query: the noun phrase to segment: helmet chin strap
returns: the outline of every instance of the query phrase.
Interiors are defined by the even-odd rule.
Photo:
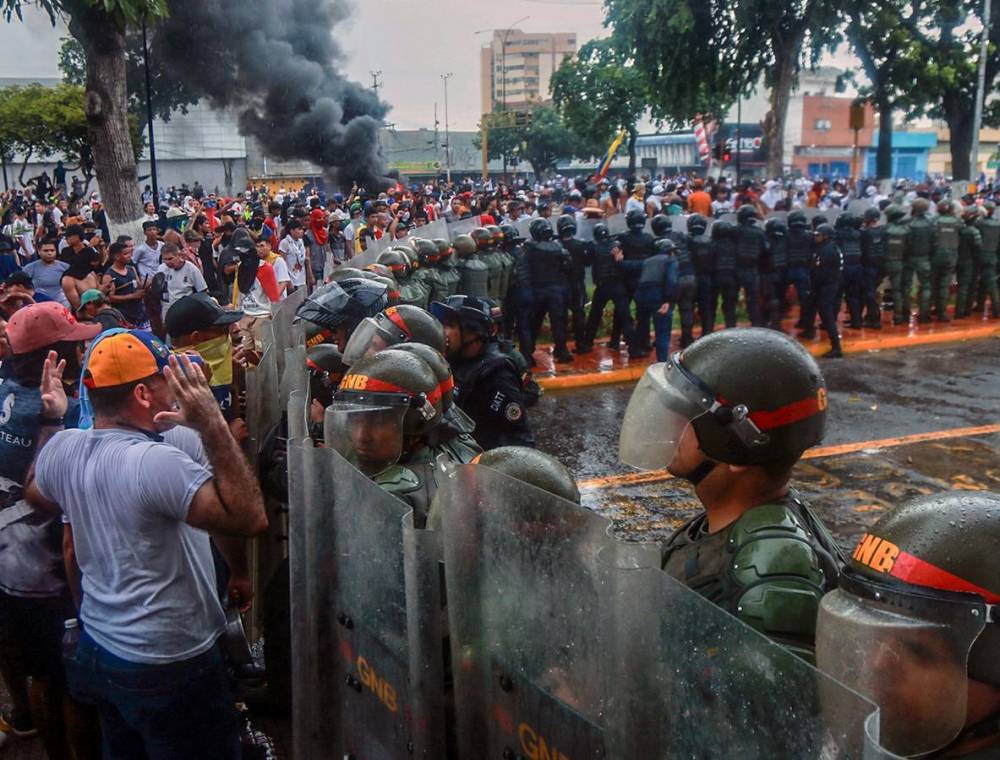
[[[686,475],[681,476],[695,486],[699,485],[716,467],[717,463],[711,460],[707,459],[700,464],[692,471]]]

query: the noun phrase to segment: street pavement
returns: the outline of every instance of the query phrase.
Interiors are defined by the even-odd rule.
[[[886,509],[909,498],[950,489],[1000,489],[1000,339],[872,352],[821,362],[829,390],[828,428],[823,444],[795,468],[794,484],[847,548]],[[617,461],[618,432],[634,383],[547,392],[530,414],[539,447],[559,457],[580,481],[583,503],[614,521],[616,533],[630,540],[660,540],[699,508],[688,484],[656,473],[637,474]]]

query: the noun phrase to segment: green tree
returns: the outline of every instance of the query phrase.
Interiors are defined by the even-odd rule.
[[[128,117],[128,102],[126,84],[126,28],[141,22],[143,18],[166,15],[167,9],[166,0],[30,0],[1,0],[6,20],[21,19],[25,5],[36,5],[47,13],[54,24],[58,16],[65,17],[72,36],[79,41],[84,51],[86,64],[84,110],[95,169],[107,213],[113,225],[131,224],[141,216],[141,205],[137,187],[136,162]]]
[[[487,158],[494,160],[504,156],[520,158],[529,162],[536,176],[540,177],[556,167],[558,159],[579,156],[583,143],[566,125],[555,108],[545,103],[532,106],[530,124],[522,127],[497,127],[489,129],[487,137]],[[482,124],[474,143],[480,150],[482,145]],[[500,115],[504,111],[498,108],[493,112]]]
[[[554,104],[559,110],[567,126],[583,140],[593,146],[607,146],[620,130],[625,129],[628,135],[629,173],[635,175],[637,124],[647,110],[650,94],[648,79],[610,39],[599,39],[584,44],[575,59],[566,59],[552,77],[551,88]],[[597,148],[593,153],[598,153],[604,148]]]
[[[155,27],[149,30],[151,94],[152,111],[155,117],[167,122],[175,111],[187,114],[188,106],[198,103],[199,97],[189,90],[179,78],[171,75],[161,63],[161,58],[157,55],[158,31]],[[126,33],[126,79],[129,115],[136,119],[141,129],[145,130],[147,118],[145,79],[141,30],[127,28]],[[86,59],[82,45],[72,36],[63,39],[59,52],[59,67],[66,82],[83,85],[86,77]]]

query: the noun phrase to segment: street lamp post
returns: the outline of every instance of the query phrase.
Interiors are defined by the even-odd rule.
[[[446,180],[449,185],[451,184],[451,166],[450,143],[449,117],[448,112],[448,79],[454,75],[450,72],[445,74],[441,75],[444,85],[445,121],[445,137],[446,159]]]
[[[158,189],[153,118],[151,99],[151,81],[146,19],[144,15],[142,25],[143,57],[146,93],[145,94],[150,156],[150,165],[152,190],[156,212],[159,215],[160,201]]]
[[[983,0],[983,29],[981,39],[977,86],[973,124],[972,147],[970,159],[970,181],[977,181],[978,177],[977,169],[979,148],[979,134],[982,123],[982,116],[984,104],[986,64],[988,53],[992,0]]]

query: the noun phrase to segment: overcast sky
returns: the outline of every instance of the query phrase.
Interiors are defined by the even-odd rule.
[[[474,33],[480,29],[505,28],[527,16],[517,27],[527,32],[576,32],[579,43],[604,34],[602,5],[595,0],[507,0],[503,3],[459,2],[452,0],[384,0],[378,3],[355,3],[354,16],[335,27],[334,35],[346,52],[346,74],[358,81],[371,84],[370,71],[382,71],[382,97],[394,107],[387,118],[401,130],[433,126],[434,104],[437,100],[439,120],[444,127],[444,93],[441,75],[450,72],[454,75],[449,81],[449,123],[454,130],[474,130],[479,119],[479,50],[491,35]],[[59,77],[57,55],[60,39],[68,34],[65,28],[54,30],[43,12],[31,6],[24,9],[25,23],[0,21],[0,77]]]

